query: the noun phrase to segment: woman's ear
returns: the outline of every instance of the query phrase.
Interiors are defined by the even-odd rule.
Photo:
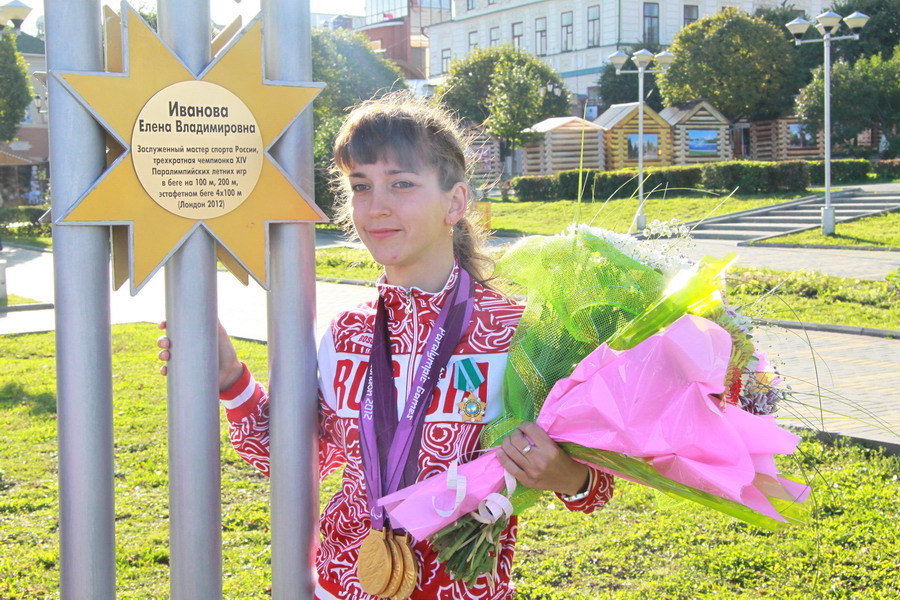
[[[469,186],[463,182],[457,182],[448,193],[450,202],[445,219],[446,224],[452,226],[462,219],[465,215],[468,204]]]

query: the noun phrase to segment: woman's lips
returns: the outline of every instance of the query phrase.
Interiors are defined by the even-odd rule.
[[[369,236],[375,239],[385,239],[390,237],[398,233],[400,231],[397,229],[389,229],[385,228],[383,229],[372,229],[368,230]]]

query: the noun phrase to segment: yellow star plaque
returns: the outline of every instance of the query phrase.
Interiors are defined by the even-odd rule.
[[[103,224],[128,228],[113,227],[114,263],[123,263],[122,254],[130,255],[128,274],[134,295],[196,228],[204,227],[231,256],[219,251],[220,258],[244,283],[248,271],[263,287],[267,287],[268,222],[327,221],[311,198],[304,198],[269,153],[271,147],[325,84],[267,81],[263,73],[261,22],[258,17],[196,78],[131,7],[123,2],[124,73],[52,72],[53,76],[89,110],[124,151],[116,157],[117,148],[109,148],[115,160],[69,211],[55,219],[58,224]],[[124,282],[125,274],[116,275],[116,288]],[[117,63],[107,58],[108,69]]]

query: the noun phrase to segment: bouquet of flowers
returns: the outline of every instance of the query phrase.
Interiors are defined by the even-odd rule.
[[[511,345],[504,382],[502,415],[486,427],[481,439],[485,447],[495,446],[524,420],[535,421],[574,458],[602,470],[715,509],[769,530],[802,520],[802,504],[810,488],[778,475],[773,455],[792,453],[799,438],[777,426],[771,413],[780,396],[777,378],[763,355],[755,350],[743,318],[724,304],[720,289],[722,274],[734,256],[719,260],[707,258],[692,266],[681,256],[655,251],[648,243],[600,229],[577,227],[557,236],[525,238],[508,251],[498,265],[499,274],[528,290],[526,308]],[[485,571],[496,570],[500,534],[511,515],[535,503],[541,492],[516,486],[491,451],[479,458],[380,499],[394,522],[418,539],[430,538],[452,576],[472,584]]]

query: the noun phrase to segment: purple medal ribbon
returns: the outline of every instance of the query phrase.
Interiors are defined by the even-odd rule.
[[[373,528],[380,529],[384,526],[385,517],[383,508],[375,505],[378,499],[415,482],[418,474],[417,462],[425,416],[437,381],[468,326],[473,309],[475,288],[470,275],[465,269],[459,268],[457,282],[449,293],[429,335],[402,413],[398,421],[385,301],[380,296],[375,322],[370,362],[366,379],[365,393],[360,407],[359,432],[368,503]]]

